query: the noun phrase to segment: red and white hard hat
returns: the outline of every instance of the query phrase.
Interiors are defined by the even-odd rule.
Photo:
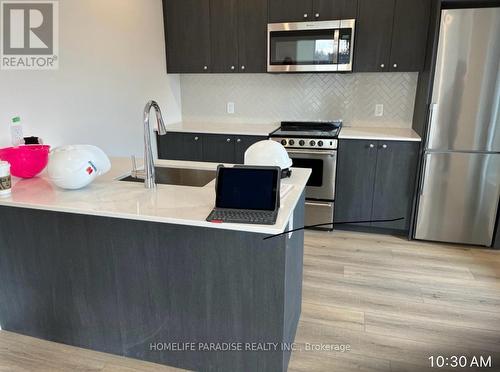
[[[109,159],[105,153],[97,147],[89,145],[71,145],[56,148],[51,151],[49,156],[48,173],[51,181],[61,188],[74,190],[85,187],[95,180],[97,177],[106,173],[111,169],[111,164]]]

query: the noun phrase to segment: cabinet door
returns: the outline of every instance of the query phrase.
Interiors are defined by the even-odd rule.
[[[266,137],[252,136],[236,136],[235,151],[235,164],[244,164],[244,156],[247,149],[254,144],[260,141],[268,139]]]
[[[396,4],[394,16],[394,27],[392,37],[391,57],[389,71],[422,71],[424,63],[430,16],[431,0],[396,0]]]
[[[372,219],[374,220],[393,219],[404,217],[404,220],[394,222],[372,223],[373,227],[403,230],[409,230],[410,216],[415,188],[418,154],[420,143],[416,142],[404,142],[380,141],[377,159]]]
[[[358,0],[313,0],[313,13],[314,19],[319,20],[331,20],[348,19],[352,19],[356,18],[358,2]]]
[[[312,7],[312,0],[269,0],[269,23],[292,22],[296,22],[303,21],[314,20],[314,17]]]
[[[373,192],[375,178],[377,155],[377,141],[353,140],[341,140],[339,145],[337,171],[335,207],[335,222],[343,222],[370,221],[372,214]],[[356,224],[356,226],[370,226],[369,222],[368,224]]]
[[[239,9],[238,26],[239,44],[238,48],[239,56],[239,72],[256,73],[263,73],[267,72],[267,21],[268,13],[267,0],[239,0]]]
[[[391,42],[393,24],[395,0],[359,0],[358,12],[357,29],[355,43],[355,72],[380,72],[389,70]]]
[[[158,157],[161,159],[174,160],[203,161],[203,139],[200,134],[182,133],[168,133],[164,136],[157,136],[158,152]]]
[[[238,72],[238,4],[239,0],[210,0],[211,24],[211,37],[212,59],[212,65],[211,72],[218,73]]]
[[[158,154],[159,159],[178,160],[182,158],[183,151],[182,134],[178,133],[168,133],[163,136],[156,135],[157,140]]]
[[[221,135],[204,135],[203,157],[203,161],[209,162],[220,163],[235,163],[235,139],[233,136]]]
[[[210,17],[209,0],[163,0],[163,6],[165,25],[166,52],[167,56],[167,73],[201,73],[210,71],[210,56],[211,52],[210,37]]]

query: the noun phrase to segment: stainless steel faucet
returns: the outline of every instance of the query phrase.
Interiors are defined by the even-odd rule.
[[[138,171],[136,166],[135,157],[132,157],[133,165],[132,176],[136,178],[144,179],[146,189],[154,189],[156,186],[155,170],[151,140],[151,136],[150,113],[151,109],[155,110],[157,122],[157,127],[155,130],[158,134],[162,136],[167,134],[167,132],[163,119],[160,107],[159,107],[158,103],[152,100],[147,103],[144,110],[144,171]]]

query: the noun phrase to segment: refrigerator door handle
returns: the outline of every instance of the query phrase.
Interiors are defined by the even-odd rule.
[[[427,129],[425,145],[425,149],[427,150],[428,149],[430,140],[431,132],[435,125],[435,120],[437,117],[436,113],[437,113],[438,103],[434,103],[430,105],[429,110],[429,123]]]
[[[427,177],[427,159],[429,155],[428,153],[424,154],[423,163],[422,173],[420,181],[419,190],[419,194],[421,197],[424,193],[424,189],[425,181]]]

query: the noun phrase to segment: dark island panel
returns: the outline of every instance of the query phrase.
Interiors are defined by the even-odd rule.
[[[0,207],[0,297],[0,324],[3,329],[43,339],[192,370],[217,371],[251,370],[268,371],[286,370],[291,352],[281,349],[281,343],[293,342],[300,313],[302,282],[303,232],[295,232],[290,240],[287,235],[268,240],[261,234],[121,219],[7,207]],[[245,346],[249,343],[279,343],[278,349],[269,351],[203,351],[198,343],[238,343]],[[303,225],[304,196],[294,214],[294,226]],[[163,350],[168,345],[182,350]],[[185,343],[196,343],[194,348]]]

